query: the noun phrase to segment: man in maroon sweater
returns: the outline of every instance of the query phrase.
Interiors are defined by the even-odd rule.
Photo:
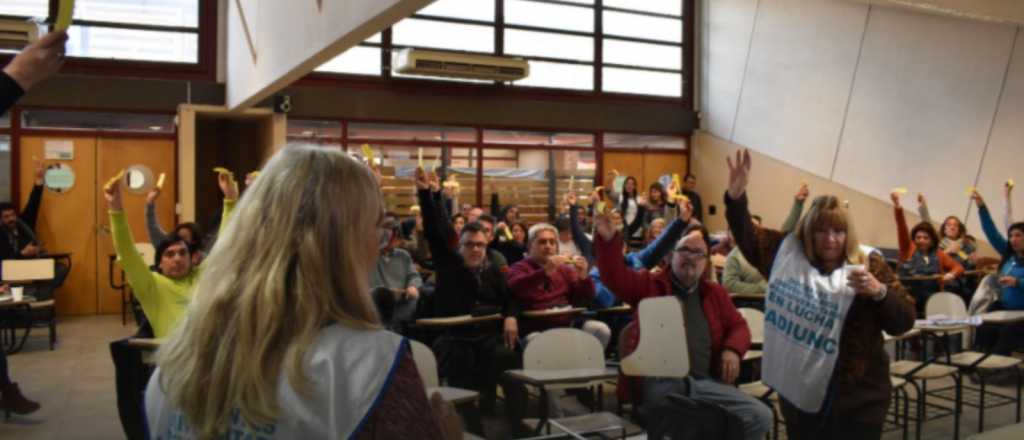
[[[762,439],[773,423],[772,411],[765,404],[747,395],[732,385],[739,373],[740,361],[752,342],[749,329],[726,292],[720,285],[709,282],[703,276],[708,266],[709,246],[701,226],[692,226],[675,245],[671,258],[671,269],[653,273],[646,270],[635,271],[627,267],[621,254],[622,238],[607,216],[597,218],[597,232],[594,244],[602,282],[635,310],[639,309],[638,304],[643,298],[673,295],[682,303],[691,375],[685,379],[663,378],[646,378],[643,384],[644,406],[666,402],[668,394],[680,394],[716,403],[742,420],[746,439]],[[636,339],[624,342],[627,347],[636,347],[637,343]]]
[[[570,307],[574,304],[590,304],[595,294],[595,287],[588,274],[589,268],[586,259],[580,256],[570,259],[558,255],[557,230],[549,224],[542,223],[532,226],[528,233],[528,258],[521,260],[510,267],[508,273],[508,286],[523,310],[543,310],[561,307]],[[524,319],[521,334],[526,334],[527,343],[535,333],[555,327],[566,327],[574,324],[575,315],[565,314],[548,317]],[[602,322],[594,320],[579,321],[582,330],[593,335],[606,347],[611,335],[609,327]]]

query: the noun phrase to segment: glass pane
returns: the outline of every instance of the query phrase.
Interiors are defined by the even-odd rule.
[[[413,19],[405,19],[396,24],[393,28],[393,44],[400,46],[412,46],[494,53],[494,30],[493,26],[470,25]]]
[[[596,170],[596,153],[589,151],[560,150],[554,152],[553,168],[556,179],[556,203],[559,207],[558,215],[568,214],[567,207],[562,202],[565,195],[571,191],[577,195],[581,201],[581,205],[587,205],[587,199],[593,190]]]
[[[682,74],[676,74],[615,68],[603,68],[603,90],[609,92],[617,92],[664,96],[681,97],[682,83]]]
[[[594,12],[592,8],[586,8],[563,5],[549,4],[520,0],[506,0],[505,5],[505,23],[556,29],[561,30],[587,32],[593,32],[594,26]]]
[[[508,206],[514,204],[518,207],[521,221],[530,224],[548,221],[549,189],[548,175],[551,150],[542,149],[540,150],[488,150],[485,156],[483,182],[483,199],[488,202],[495,193],[501,206]],[[487,156],[503,156],[512,158],[507,160],[486,159]]]
[[[494,10],[495,2],[491,0],[439,0],[418,11],[417,14],[486,21],[493,22],[495,18],[495,14]]]
[[[526,131],[500,130],[484,130],[483,139],[485,143],[525,145],[552,146],[592,147],[594,143],[594,135],[587,133],[569,133]]]
[[[671,42],[682,42],[682,19],[673,19],[652,17],[634,14],[610,11],[603,11],[603,33],[609,35],[615,35]]]
[[[9,135],[0,135],[0,201],[11,201],[11,178],[12,174],[11,161],[11,140]]]
[[[380,32],[378,32],[366,40],[366,42],[380,43],[382,38]]]
[[[683,0],[645,0],[641,1],[633,0],[604,0],[602,6],[665,14],[678,16],[682,16],[682,6]]]
[[[0,116],[0,128],[9,128],[10,126],[10,118],[9,113],[5,113],[1,115]]]
[[[0,6],[0,15],[26,16],[29,17],[40,17],[45,18],[48,14],[48,8],[49,0],[4,0]]]
[[[163,114],[118,113],[61,111],[49,110],[24,110],[22,114],[22,127],[29,128],[82,129],[158,133],[175,133],[174,115]]]
[[[604,138],[604,148],[630,148],[634,149],[649,148],[661,149],[686,150],[686,138],[681,136],[644,134],[626,133],[605,133]]]
[[[198,0],[79,0],[75,2],[74,19],[137,24],[173,26],[198,28]]]
[[[534,61],[530,61],[530,73],[528,77],[515,82],[514,85],[523,86],[548,87],[568,89],[587,90],[593,90],[593,66]]]
[[[317,68],[316,71],[323,72],[345,73],[367,75],[381,75],[381,49],[373,47],[356,46],[351,48]]]
[[[678,47],[632,42],[610,39],[603,39],[603,61],[607,63],[682,70],[682,48]]]
[[[594,38],[539,32],[508,29],[505,33],[505,54],[515,55],[536,56],[586,61],[593,61]]]
[[[335,138],[340,138],[342,135],[342,125],[339,121],[289,119],[287,122],[287,135],[291,137],[306,138],[311,139],[328,137]]]
[[[462,142],[476,142],[476,130],[468,127],[439,127],[391,124],[361,123],[350,123],[348,129],[348,138],[353,139],[374,139],[407,140],[447,141]]]
[[[71,26],[69,30],[69,40],[67,44],[67,55],[81,57],[172,62],[196,63],[198,59],[198,35],[194,33],[131,30],[84,26]]]

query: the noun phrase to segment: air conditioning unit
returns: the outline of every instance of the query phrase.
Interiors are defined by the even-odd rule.
[[[411,49],[404,49],[394,53],[392,63],[394,71],[402,74],[502,81],[512,81],[526,78],[529,74],[529,61],[520,58],[510,57],[481,55],[452,52]]]
[[[30,21],[9,19],[0,19],[0,50],[20,50],[29,44],[37,40],[40,35],[40,28],[38,23]]]

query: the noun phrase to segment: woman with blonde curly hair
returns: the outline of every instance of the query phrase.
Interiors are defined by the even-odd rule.
[[[750,152],[738,152],[734,161],[729,160],[729,189],[725,196],[727,220],[737,245],[745,257],[769,282],[766,301],[763,380],[779,393],[788,436],[792,439],[879,439],[891,395],[888,358],[883,345],[883,331],[898,336],[913,327],[915,315],[913,302],[878,252],[858,245],[850,214],[837,197],[829,195],[817,197],[791,234],[753,226],[747,204],[746,190],[751,168]]]
[[[146,413],[152,438],[214,439],[223,438],[451,438],[462,435],[455,418],[437,394],[429,404],[406,338],[383,330],[369,292],[367,274],[374,267],[384,207],[378,183],[371,169],[338,151],[294,145],[277,153],[238,203],[234,213],[205,262],[205,268],[185,317],[156,354],[157,368],[146,391]]]

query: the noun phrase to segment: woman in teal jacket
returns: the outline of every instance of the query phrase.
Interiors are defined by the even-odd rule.
[[[998,282],[1002,289],[999,300],[993,304],[990,310],[1024,310],[1024,222],[1013,223],[1009,226],[1006,239],[998,230],[980,194],[974,192],[973,197],[978,206],[979,214],[983,230],[990,244],[1000,253],[1002,260],[998,275]],[[1000,355],[1010,355],[1011,351],[1024,345],[1024,327],[1017,325],[1000,325],[996,326],[984,325],[979,330],[977,338],[978,345]]]

